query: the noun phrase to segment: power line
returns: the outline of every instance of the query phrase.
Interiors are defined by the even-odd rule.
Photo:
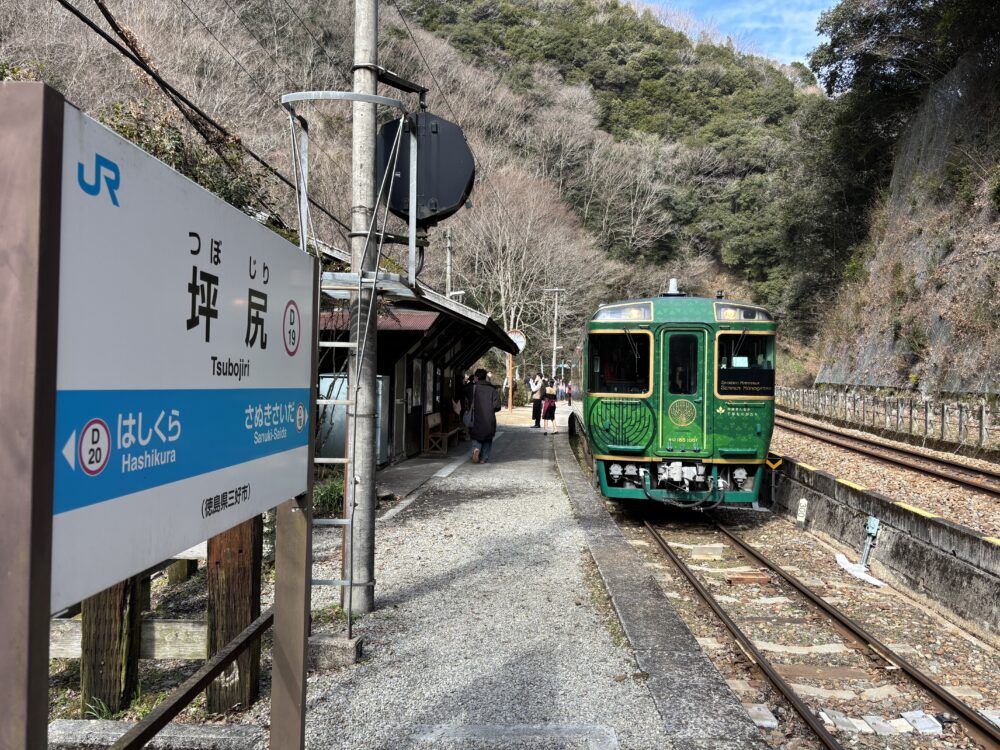
[[[255,41],[274,63],[276,68],[281,71],[289,85],[295,88],[297,85],[292,76],[281,64],[272,52],[268,49],[261,39],[256,36],[234,7],[230,4],[229,0],[222,0],[245,29],[251,38]],[[180,0],[224,50],[228,53],[253,82],[255,82],[265,96],[268,96],[267,88],[243,66],[235,56],[218,37],[188,4],[185,0]],[[312,143],[337,169],[349,177],[349,172],[328,152],[327,152],[318,141]],[[274,105],[282,115],[288,114],[283,107],[274,102]]]
[[[462,129],[460,120],[445,91],[438,80],[411,28],[404,14],[396,0],[391,0],[392,4],[396,10],[411,41],[433,82],[455,122]],[[494,183],[489,172],[484,170],[483,176],[496,196],[498,203],[499,210],[509,219],[503,198]],[[482,161],[478,158],[471,144],[466,140],[475,161],[482,166]]]
[[[296,189],[296,185],[289,178],[237,138],[232,135],[227,129],[207,114],[197,105],[157,73],[149,64],[120,43],[68,0],[58,0],[56,1],[113,47],[123,56],[152,78],[157,84],[170,98],[178,100],[214,128],[229,141],[235,144],[253,160],[290,188]],[[349,227],[323,205],[311,198],[308,202],[346,231],[350,231]]]
[[[236,9],[235,10],[228,0],[223,0],[224,3],[234,15],[250,36],[273,62],[278,70],[283,73],[287,81],[292,82],[292,78],[290,74],[281,64],[275,56],[253,32]],[[208,29],[207,25],[202,21],[202,25]],[[213,32],[212,36],[217,39]],[[186,4],[185,0],[180,0]]]
[[[288,0],[283,0],[283,2],[299,23],[333,65],[335,70],[337,69],[337,62],[330,53],[325,46],[310,30],[306,24],[295,10]]]

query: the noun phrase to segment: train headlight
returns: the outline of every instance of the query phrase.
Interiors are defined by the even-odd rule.
[[[612,463],[608,468],[608,475],[611,480],[616,483],[622,480],[623,470],[621,465],[617,463]]]
[[[746,469],[742,467],[733,470],[732,480],[737,489],[741,489],[747,480],[748,474]]]
[[[639,472],[638,467],[634,464],[626,464],[624,469],[624,473],[626,477],[631,479],[637,477]]]

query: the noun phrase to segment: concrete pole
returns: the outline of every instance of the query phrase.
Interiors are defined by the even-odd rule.
[[[558,325],[559,303],[559,292],[558,289],[555,293],[554,316],[553,341],[552,366],[552,378],[556,379],[557,346]]]
[[[446,296],[450,298],[452,291],[452,233],[450,228],[445,229],[446,247],[446,275],[445,286]]]
[[[344,573],[356,583],[342,591],[343,605],[362,615],[374,609],[375,452],[376,374],[376,320],[371,302],[373,287],[364,286],[360,294],[352,293],[351,341],[358,344],[359,349],[351,349],[350,390],[357,393],[355,412],[349,417],[347,439],[353,448],[345,477],[345,513],[350,517],[353,507],[353,527],[347,537]],[[351,227],[352,273],[376,272],[376,237],[366,251],[367,234],[375,208],[376,190],[375,177],[376,105],[356,101],[352,105],[352,198]],[[366,94],[377,94],[377,78],[378,0],[355,0],[354,92]],[[363,355],[359,350],[362,340],[365,344]],[[367,320],[370,307],[373,311],[371,319]]]
[[[554,317],[552,353],[552,359],[551,376],[554,381],[556,375],[558,322],[559,304],[559,293],[566,290],[562,288],[547,288],[542,291],[555,294]]]

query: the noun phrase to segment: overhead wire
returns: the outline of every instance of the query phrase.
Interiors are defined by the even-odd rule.
[[[288,0],[283,0],[285,5],[303,28],[333,65],[336,71],[338,63],[324,45],[310,30],[307,25],[295,10]],[[349,80],[349,77],[345,75],[345,79]]]
[[[295,183],[251,148],[247,146],[188,97],[167,81],[145,61],[128,49],[68,0],[55,0],[62,6],[112,46],[116,51],[135,65],[150,77],[172,100],[176,99],[214,128],[219,134],[238,146],[245,154],[279,180],[292,189],[296,189]],[[346,231],[350,231],[348,225],[342,221],[325,206],[314,199],[309,198],[310,204]]]
[[[412,29],[399,5],[398,0],[390,0],[396,10],[407,34],[438,92],[455,122],[465,132],[457,113],[435,73],[415,36]],[[482,173],[486,182],[490,187],[497,199],[500,212],[507,216],[505,204],[500,192],[493,181],[489,172],[483,169]],[[471,143],[465,140],[473,156],[475,162],[481,167],[483,163],[476,153]]]
[[[275,101],[269,99],[270,95],[266,87],[257,76],[252,74],[209,26],[207,22],[188,4],[187,0],[179,0],[202,26],[232,59],[247,76],[258,87],[266,99],[284,116],[288,113],[282,106]],[[291,75],[279,62],[266,46],[252,31],[229,2],[228,0],[222,0],[243,26],[251,37],[271,59],[277,69],[283,73],[287,82],[292,86],[296,85]],[[336,159],[317,142],[312,144],[331,161],[330,162],[342,172],[346,172]],[[341,225],[343,229],[347,230],[347,226]]]

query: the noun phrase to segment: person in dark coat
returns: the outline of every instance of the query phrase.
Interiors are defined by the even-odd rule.
[[[500,395],[497,388],[490,382],[486,370],[481,368],[474,373],[473,383],[467,386],[465,396],[468,404],[471,420],[469,431],[472,442],[472,463],[488,463],[496,430],[496,414],[501,408]]]

